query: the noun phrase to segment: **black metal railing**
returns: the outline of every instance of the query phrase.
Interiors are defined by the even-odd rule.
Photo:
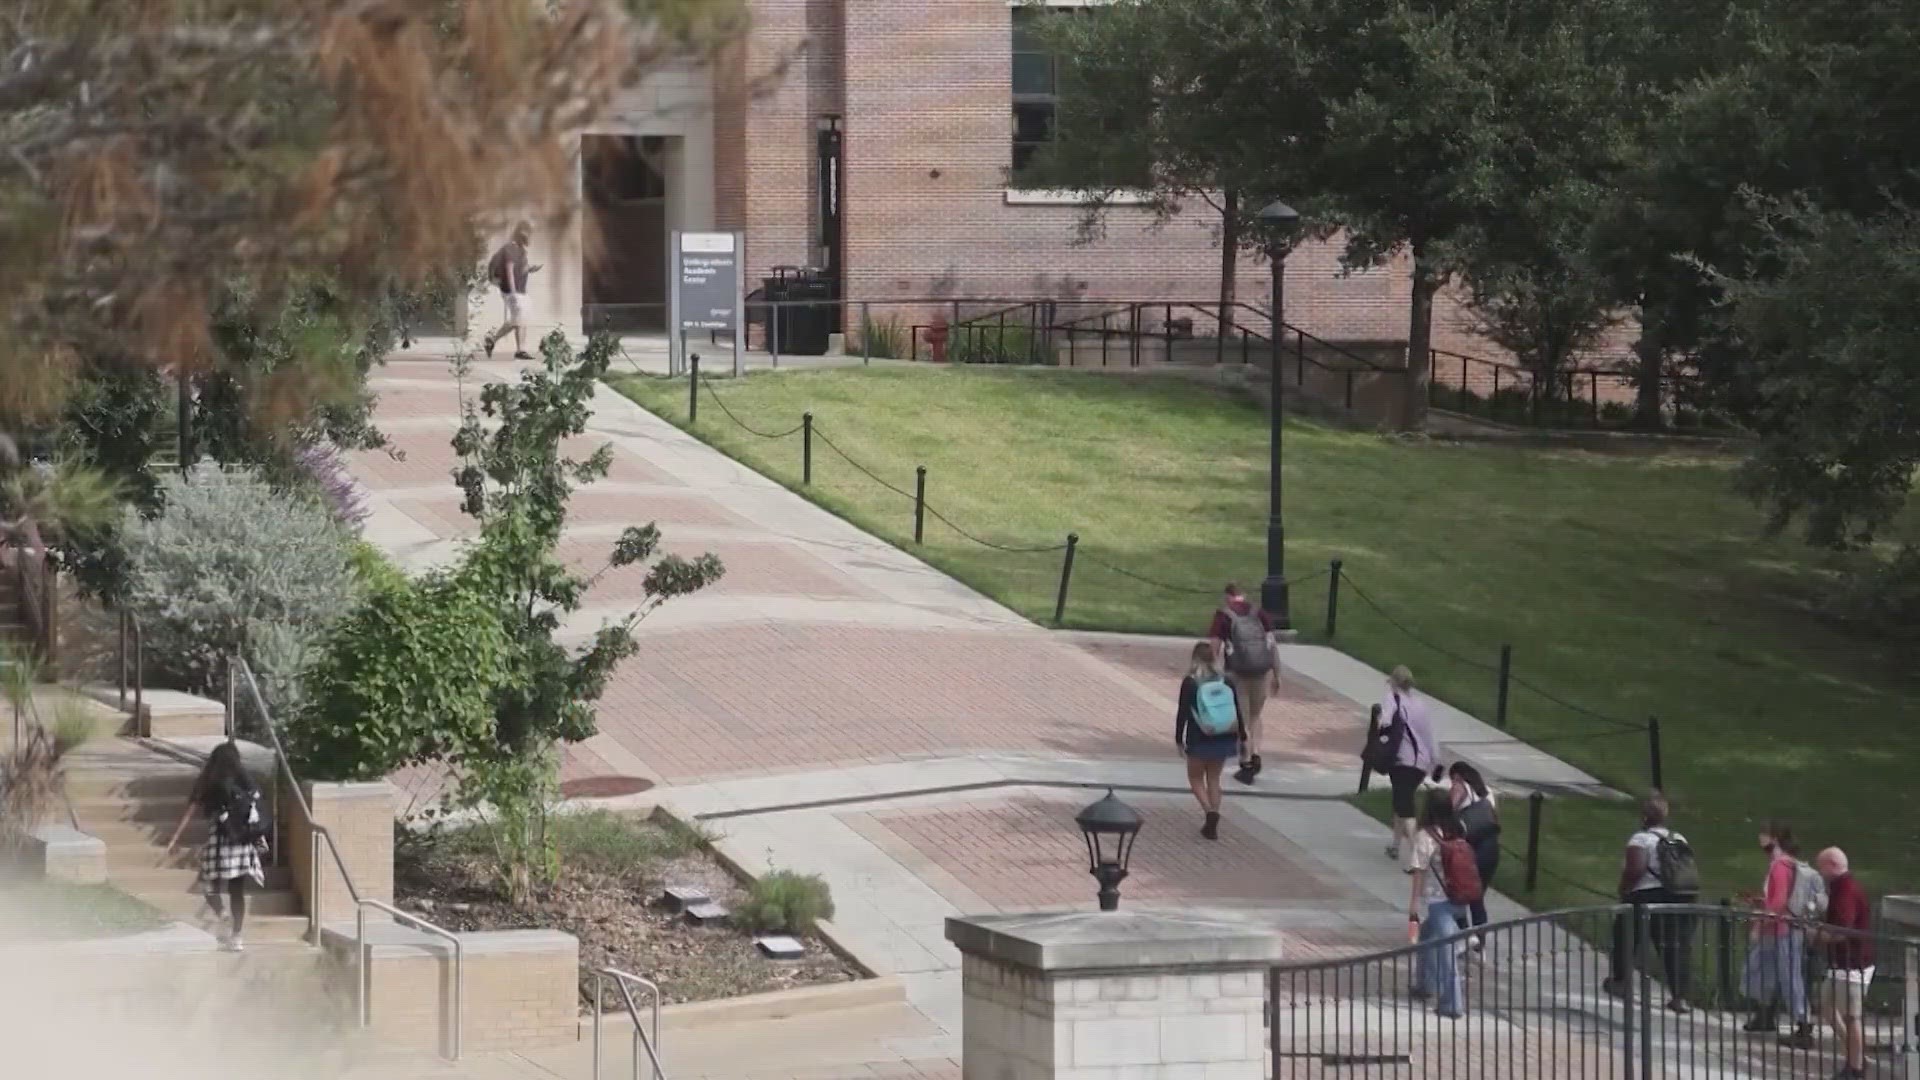
[[[1419,943],[1364,955],[1280,965],[1269,973],[1267,1019],[1275,1080],[1333,1077],[1488,1078],[1594,1080],[1827,1078],[1846,1066],[1843,1037],[1818,1021],[1823,1006],[1850,1003],[1858,979],[1860,1029],[1868,1075],[1909,1078],[1919,1069],[1915,1025],[1920,1009],[1920,941],[1883,934],[1839,933],[1730,906],[1694,905],[1614,905],[1549,913],[1441,935],[1431,926]],[[1860,945],[1870,948],[1875,964],[1869,971],[1843,967],[1861,960]]]
[[[1545,374],[1518,364],[1442,349],[1431,349],[1428,406],[1505,423],[1534,427],[1603,429],[1629,427],[1637,421],[1638,375],[1623,364],[1587,363]],[[1731,433],[1734,425],[1710,411],[1692,406],[1699,390],[1699,379],[1682,371],[1662,374],[1660,392],[1664,423],[1679,430]]]
[[[24,543],[7,545],[5,552],[8,571],[14,576],[20,615],[29,637],[29,649],[35,659],[44,664],[54,663],[58,649],[57,600],[57,565],[45,550],[35,549]]]

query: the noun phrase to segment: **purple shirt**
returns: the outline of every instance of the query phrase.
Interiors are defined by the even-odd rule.
[[[1389,687],[1380,704],[1380,722],[1383,729],[1392,722],[1397,706],[1407,724],[1407,737],[1402,739],[1398,751],[1397,764],[1429,771],[1439,760],[1439,749],[1433,731],[1427,702],[1414,691],[1399,691]]]

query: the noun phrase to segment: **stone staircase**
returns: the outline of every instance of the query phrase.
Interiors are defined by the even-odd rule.
[[[179,848],[169,859],[165,845],[185,808],[199,769],[131,739],[110,737],[74,750],[67,759],[67,792],[79,829],[106,844],[108,883],[183,922],[196,923],[204,912],[204,902],[197,886],[197,849],[205,834],[204,821],[190,823]],[[249,945],[301,944],[309,927],[287,870],[268,865],[266,889],[250,891],[245,933]]]

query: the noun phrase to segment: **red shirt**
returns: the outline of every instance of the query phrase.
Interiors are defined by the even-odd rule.
[[[1222,642],[1231,640],[1231,622],[1227,614],[1228,606],[1238,615],[1256,614],[1265,631],[1272,632],[1275,627],[1271,615],[1264,610],[1255,610],[1249,601],[1243,598],[1215,610],[1208,637]]]
[[[1871,930],[1871,908],[1864,891],[1849,872],[1828,882],[1829,901],[1824,921],[1834,927],[1866,933]],[[1827,946],[1830,966],[1834,968],[1858,970],[1875,965],[1873,944],[1870,938],[1847,936],[1829,942]]]

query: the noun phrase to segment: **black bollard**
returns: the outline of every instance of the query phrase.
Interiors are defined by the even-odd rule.
[[[1069,533],[1064,554],[1054,616],[1054,622],[1057,628],[1063,625],[1064,615],[1076,550],[1079,538],[1077,533]]]

